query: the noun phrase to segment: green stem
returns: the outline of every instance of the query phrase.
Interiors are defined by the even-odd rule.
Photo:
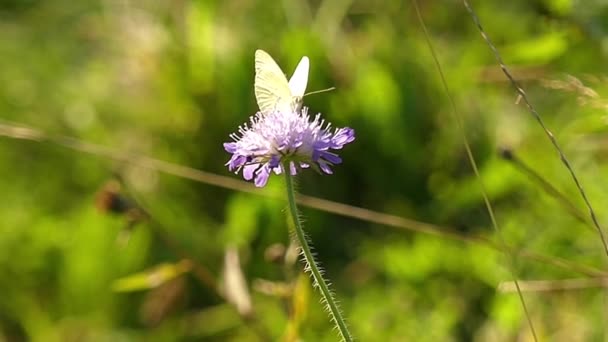
[[[341,313],[329,289],[329,287],[322,275],[322,273],[315,261],[301,223],[299,219],[295,196],[295,191],[293,182],[293,178],[290,173],[290,169],[288,165],[283,164],[283,169],[285,177],[290,214],[293,220],[295,233],[302,250],[307,267],[312,275],[314,282],[318,287],[327,306],[327,309],[341,336],[343,341],[351,342],[353,339],[345,323]]]

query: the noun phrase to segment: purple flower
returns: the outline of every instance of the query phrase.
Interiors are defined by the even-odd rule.
[[[289,165],[291,174],[296,175],[299,170],[310,167],[320,170],[327,174],[332,174],[331,166],[342,162],[341,158],[329,150],[338,150],[355,139],[354,129],[348,127],[331,130],[331,124],[326,123],[318,113],[312,121],[305,106],[301,111],[291,112],[280,112],[276,111],[265,115],[259,112],[250,118],[250,123],[239,127],[238,133],[231,134],[232,142],[224,143],[225,150],[233,155],[226,164],[229,170],[238,173],[242,168],[244,179],[249,180],[254,179],[255,186],[264,187],[271,173],[281,174],[283,165]]]

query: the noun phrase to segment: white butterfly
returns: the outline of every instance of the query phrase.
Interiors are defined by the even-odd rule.
[[[300,111],[307,84],[309,69],[309,59],[305,56],[301,59],[292,76],[289,81],[281,69],[269,54],[262,50],[256,50],[255,55],[255,79],[254,86],[256,99],[261,112],[267,114],[276,111],[292,112],[292,111]]]

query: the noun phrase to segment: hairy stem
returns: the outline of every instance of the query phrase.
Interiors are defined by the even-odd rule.
[[[306,269],[313,277],[315,287],[318,287],[325,303],[331,318],[340,334],[343,341],[351,342],[353,340],[340,311],[327,283],[323,277],[322,273],[315,260],[308,241],[299,218],[298,213],[295,196],[295,190],[293,182],[293,176],[291,175],[289,166],[284,164],[283,169],[285,177],[287,194],[289,206],[289,212],[294,224],[295,235],[302,250],[302,255],[306,264]]]

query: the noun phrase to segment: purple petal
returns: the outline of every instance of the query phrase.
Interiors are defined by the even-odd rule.
[[[348,127],[344,127],[344,128],[339,129],[334,135],[331,140],[331,148],[334,149],[340,149],[346,144],[351,142],[355,140],[355,133],[354,129]]]
[[[290,172],[292,176],[296,175],[297,174],[297,170],[296,166],[294,162],[290,162]]]
[[[280,165],[281,158],[279,157],[281,156],[273,155],[268,162],[268,164],[270,168],[275,168]]]
[[[260,168],[256,175],[254,183],[256,187],[264,187],[266,184],[270,175],[270,169],[267,164]]]
[[[231,156],[233,157],[225,164],[228,165],[229,171],[232,171],[242,166],[247,162],[248,158],[248,157],[234,154],[236,155]]]
[[[237,149],[237,145],[236,142],[230,142],[228,143],[224,143],[223,145],[225,150],[229,153],[235,153]]]
[[[326,150],[331,146],[331,142],[328,140],[320,140],[316,142],[315,143],[313,147],[315,151],[316,150],[321,151]]]
[[[328,164],[323,162],[319,162],[318,164],[322,171],[326,173],[327,174],[333,174],[333,172]]]
[[[342,161],[342,159],[337,155],[333,153],[325,152],[323,154],[322,152],[321,158],[333,164],[340,164]]]
[[[243,176],[245,180],[249,180],[253,179],[255,172],[260,166],[260,164],[250,164],[243,167]]]

